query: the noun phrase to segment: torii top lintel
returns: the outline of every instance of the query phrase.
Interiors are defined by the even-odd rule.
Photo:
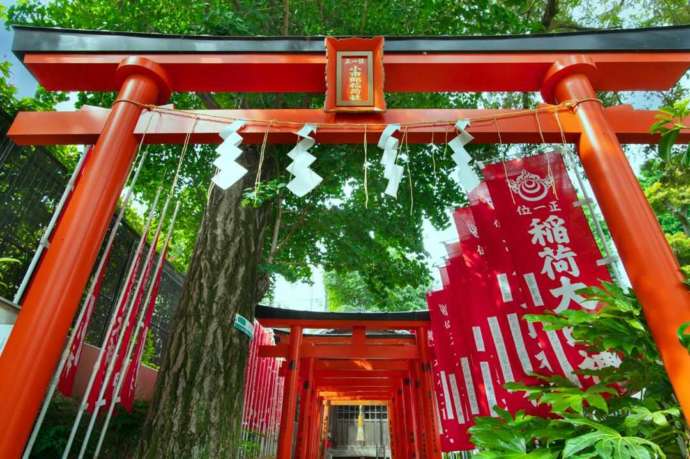
[[[305,329],[313,328],[318,329],[347,329],[357,327],[364,327],[370,330],[381,329],[414,329],[420,327],[428,327],[430,318],[427,311],[397,312],[389,313],[379,312],[355,313],[302,311],[276,308],[264,306],[257,306],[255,312],[256,319],[265,327],[282,328],[289,328],[293,326],[299,326]]]
[[[543,35],[475,37],[387,37],[384,50],[385,92],[494,91],[541,91],[545,74],[554,63],[565,56],[578,55],[591,60],[597,66],[592,81],[596,90],[662,90],[672,87],[690,66],[690,26]],[[173,91],[264,92],[325,92],[324,71],[326,63],[323,37],[230,37],[165,35],[72,30],[16,26],[13,50],[45,88],[52,90],[112,91],[118,89],[115,73],[118,64],[127,56],[146,57],[161,65],[169,75]]]

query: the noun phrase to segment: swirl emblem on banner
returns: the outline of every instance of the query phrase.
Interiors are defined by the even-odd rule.
[[[548,176],[543,178],[524,169],[515,180],[508,179],[508,183],[511,190],[525,200],[531,202],[535,202],[541,200],[547,195],[548,191],[553,185],[553,178]]]

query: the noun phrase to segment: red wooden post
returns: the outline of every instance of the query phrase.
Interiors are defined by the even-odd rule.
[[[429,459],[441,458],[441,452],[439,430],[435,413],[435,405],[433,391],[433,383],[431,371],[431,362],[427,336],[427,327],[420,327],[416,330],[420,356],[420,379],[422,387],[422,394],[424,410],[423,416],[425,421],[427,450]]]
[[[421,441],[419,437],[418,420],[414,397],[414,388],[413,379],[409,373],[408,376],[403,379],[403,386],[405,394],[406,406],[406,410],[410,415],[410,432],[408,441],[409,443],[409,447],[410,457],[414,457],[416,458],[420,457],[419,446]]]
[[[399,452],[398,441],[399,443],[398,436],[397,426],[398,418],[399,414],[395,405],[394,397],[392,397],[388,404],[388,412],[390,444],[391,454],[391,459],[396,459],[401,457]]]
[[[305,360],[306,366],[306,375],[303,381],[298,429],[297,444],[297,452],[295,456],[299,459],[307,459],[307,453],[309,438],[309,433],[314,415],[312,412],[313,408],[312,399],[312,390],[314,375],[314,359],[310,358]]]
[[[117,78],[121,82],[119,93],[101,133],[52,237],[51,244],[38,268],[30,285],[12,333],[0,358],[0,457],[16,457],[20,456],[65,343],[65,339],[76,311],[136,152],[137,142],[133,132],[142,110],[141,104],[163,103],[170,95],[170,87],[166,74],[160,66],[144,58],[132,57],[122,61],[117,70]]]
[[[413,423],[413,414],[411,411],[409,403],[407,386],[405,382],[407,378],[401,378],[400,385],[402,406],[405,413],[405,435],[403,439],[406,451],[406,457],[413,457],[413,444],[410,440],[413,435],[414,428]]]
[[[319,431],[322,425],[323,419],[323,403],[318,398],[315,390],[312,384],[312,391],[311,389],[312,397],[313,415],[309,431],[306,456],[308,458],[313,458],[318,457],[318,446],[320,438]]]
[[[421,365],[416,361],[411,362],[412,384],[412,389],[416,423],[417,423],[417,442],[418,456],[422,459],[428,458],[428,427],[425,415],[425,408],[423,392]]]
[[[300,351],[302,340],[302,327],[298,325],[291,326],[289,346],[289,356],[287,368],[287,374],[285,378],[281,423],[277,454],[277,459],[291,459],[292,454],[294,425],[298,392]]]
[[[408,423],[410,415],[406,409],[404,399],[404,389],[403,391],[402,380],[396,384],[396,396],[400,421],[400,443],[401,453],[405,459],[410,457],[408,449]]]
[[[687,421],[690,422],[690,355],[679,343],[677,332],[682,323],[690,321],[690,296],[675,258],[616,137],[606,121],[603,109],[589,79],[597,72],[595,64],[585,56],[570,56],[559,61],[550,68],[541,93],[548,103],[575,99],[584,100],[574,109],[582,127],[579,148],[580,157],[635,292],[643,307],[644,313]]]

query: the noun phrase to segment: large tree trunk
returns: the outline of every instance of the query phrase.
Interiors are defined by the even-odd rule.
[[[265,232],[272,214],[269,204],[258,208],[241,206],[242,190],[253,185],[256,172],[256,153],[244,154],[249,172],[242,181],[224,192],[215,187],[211,193],[183,290],[182,298],[174,318],[168,347],[160,370],[155,394],[143,432],[139,450],[140,458],[235,458],[239,443],[244,375],[249,338],[233,328],[233,317],[236,312],[252,320],[255,306],[263,293],[256,288],[262,276],[258,269]]]

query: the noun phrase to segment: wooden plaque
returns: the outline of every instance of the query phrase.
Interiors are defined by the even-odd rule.
[[[383,67],[383,37],[338,39],[327,36],[325,43],[327,55],[325,111],[330,112],[380,112],[385,111],[385,101],[383,89],[384,72]]]

